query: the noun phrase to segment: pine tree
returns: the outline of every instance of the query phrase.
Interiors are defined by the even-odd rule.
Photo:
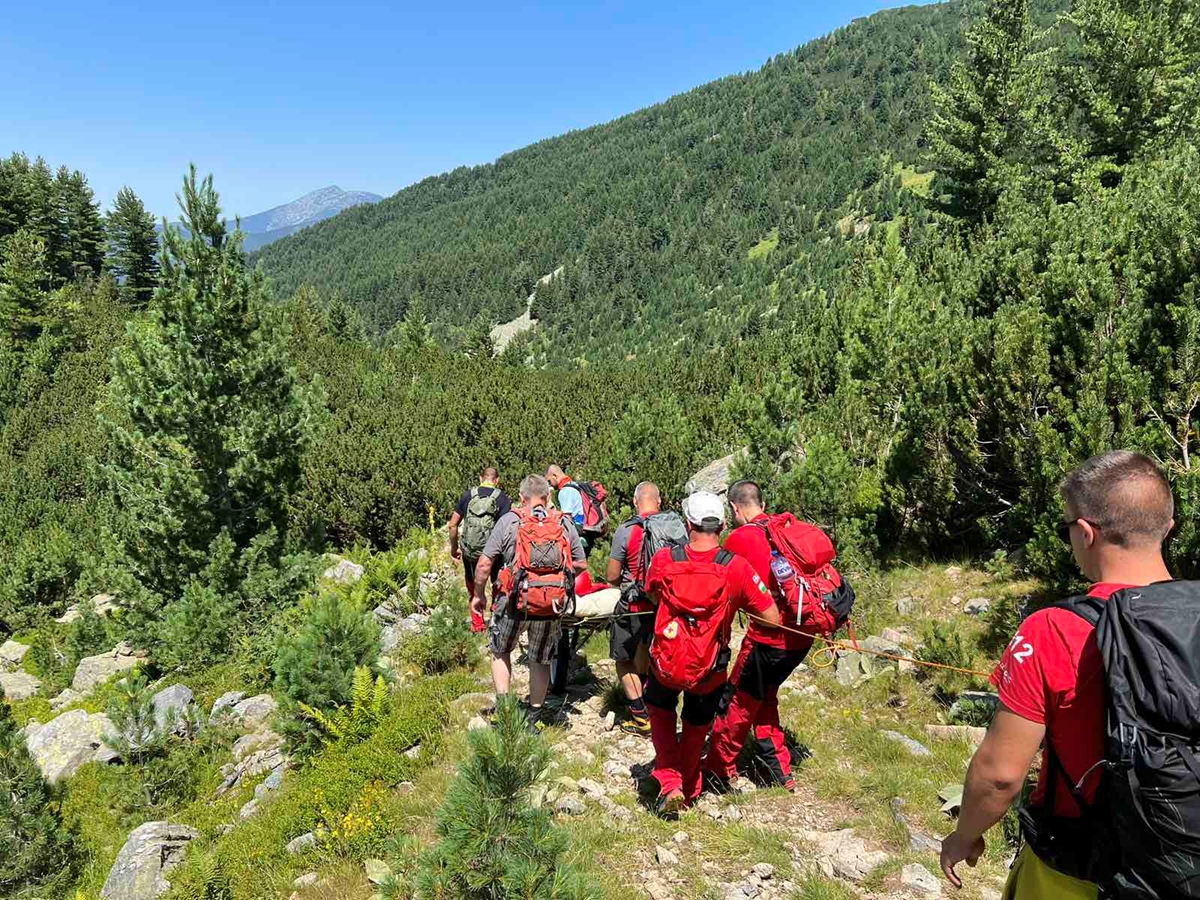
[[[1035,34],[1030,17],[1030,0],[989,0],[985,12],[966,35],[969,47],[966,60],[954,62],[948,86],[930,85],[935,111],[927,127],[930,160],[951,198],[946,210],[959,217],[978,222],[988,217],[1013,174],[1010,162],[1026,128],[1038,73],[1029,63]]]
[[[59,258],[55,261],[58,275],[63,282],[82,277],[97,276],[100,272],[104,256],[104,228],[98,205],[84,175],[61,166],[55,180],[56,201],[62,245],[59,249]]]
[[[423,858],[415,896],[429,900],[497,900],[518,896],[527,900],[582,900],[599,897],[598,889],[563,860],[567,844],[565,833],[554,825],[547,807],[532,805],[533,788],[549,766],[549,751],[542,736],[530,733],[525,715],[513,695],[499,699],[493,727],[470,732],[471,754],[451,784],[436,823],[440,843]]]
[[[396,339],[394,344],[407,354],[418,353],[432,346],[433,340],[428,312],[425,304],[419,295],[415,295],[410,302]]]
[[[53,794],[27,749],[22,735],[0,689],[0,893],[6,895],[60,871],[68,859],[71,841],[58,816]]]
[[[149,324],[130,330],[129,347],[115,354],[107,407],[100,424],[110,446],[105,472],[120,519],[117,537],[125,566],[145,594],[134,613],[156,617],[165,599],[181,597],[190,579],[204,568],[218,539],[228,539],[236,551],[262,557],[264,540],[278,553],[286,527],[288,498],[300,480],[300,458],[312,441],[320,408],[316,392],[300,383],[289,366],[283,336],[264,315],[268,292],[261,273],[247,271],[240,233],[228,235],[211,178],[198,183],[194,167],[184,181],[181,204],[186,232],[171,227],[166,231],[162,286],[153,305]]]
[[[1200,129],[1200,11],[1193,0],[1076,0],[1069,21],[1077,28],[1079,42],[1078,57],[1063,66],[1063,76],[1085,127],[1086,152],[1095,162],[1095,170],[1106,184],[1119,178],[1119,170],[1144,151],[1177,142],[1194,142]]]
[[[45,242],[31,229],[26,227],[19,230],[0,243],[0,341],[10,349],[18,352],[33,342],[41,331],[45,316],[47,300],[45,289],[49,275]]]
[[[159,243],[153,216],[146,210],[143,203],[130,188],[124,187],[118,192],[113,210],[107,215],[106,226],[109,255],[109,269],[121,284],[120,293],[123,302],[139,309],[147,305],[158,282],[159,269],[158,262]]]

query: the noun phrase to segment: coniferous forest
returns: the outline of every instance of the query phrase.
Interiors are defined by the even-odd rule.
[[[124,598],[118,620],[86,618],[36,664],[43,680],[64,688],[78,660],[128,638],[164,669],[188,672],[236,658],[297,704],[350,703],[352,673],[377,655],[377,639],[329,607],[304,626],[295,602],[328,549],[387,551],[437,520],[486,464],[498,465],[508,486],[553,462],[607,484],[621,507],[641,479],[658,481],[673,504],[697,468],[746,446],[739,472],[761,481],[773,503],[829,527],[847,565],[864,570],[897,559],[999,558],[1062,586],[1072,579],[1067,550],[1055,539],[1059,480],[1074,463],[1115,446],[1141,449],[1163,462],[1179,502],[1171,558],[1177,575],[1196,575],[1200,545],[1200,71],[1200,16],[1190,0],[956,0],[877,14],[736,75],[603,125],[543,141],[485,165],[436,176],[247,255],[202,164],[181,178],[182,224],[162,239],[131,185],[103,212],[81,172],[51,166],[27,146],[0,162],[0,619],[10,632],[35,633],[81,599],[106,590]],[[0,891],[45,880],[72,849],[31,810],[24,815],[48,847],[40,860],[3,854]],[[304,669],[304,627],[340,636],[341,682],[315,690],[287,668]],[[531,293],[534,326],[497,353],[490,330],[521,315]],[[0,718],[0,770],[5,762],[12,729]]]

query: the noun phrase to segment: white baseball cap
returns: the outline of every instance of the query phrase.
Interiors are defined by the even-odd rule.
[[[714,524],[725,525],[725,506],[723,500],[716,494],[706,491],[697,491],[685,499],[683,503],[683,510],[687,519],[695,526],[709,526]]]

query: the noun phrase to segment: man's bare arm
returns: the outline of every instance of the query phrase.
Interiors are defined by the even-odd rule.
[[[607,563],[606,576],[607,583],[614,587],[619,587],[621,577],[622,565],[620,561],[610,558]]]
[[[942,867],[947,878],[957,887],[961,887],[961,881],[953,868],[962,860],[974,865],[983,849],[982,838],[986,831],[999,822],[1020,794],[1029,770],[1045,735],[1045,726],[1025,719],[1001,704],[983,742],[971,761],[966,778],[962,805],[956,830],[943,842]]]
[[[456,510],[453,514],[448,524],[449,541],[452,558],[459,559],[458,527],[462,518]]]
[[[480,609],[482,609],[483,602],[494,565],[494,561],[491,557],[483,556],[477,561],[475,572],[475,592],[476,598],[479,602]]]

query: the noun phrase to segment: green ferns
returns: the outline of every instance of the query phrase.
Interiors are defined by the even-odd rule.
[[[366,665],[355,668],[353,679],[352,700],[349,706],[338,705],[333,712],[326,713],[301,701],[299,707],[303,715],[314,722],[322,732],[322,738],[327,744],[362,740],[371,734],[387,713],[388,685],[381,675],[372,680],[371,670]]]

